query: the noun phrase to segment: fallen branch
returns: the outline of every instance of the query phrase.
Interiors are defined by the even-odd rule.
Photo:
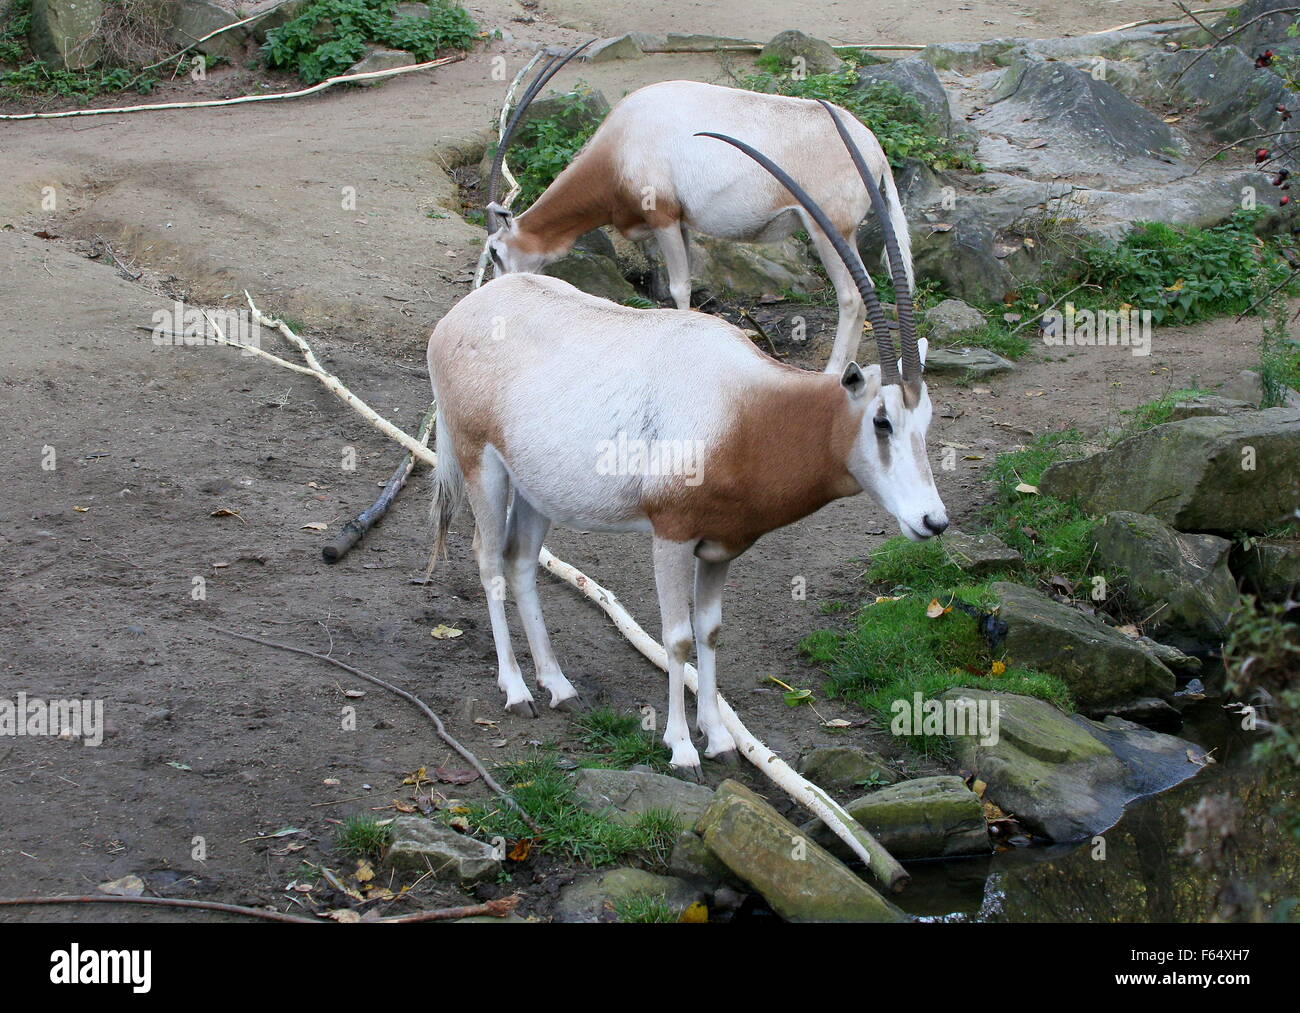
[[[902,889],[909,877],[900,864],[834,800],[798,774],[750,732],[719,693],[718,700],[723,719],[743,755],[799,804],[813,812],[867,864],[870,871],[891,891]],[[276,329],[300,350],[311,368],[301,367],[248,344],[227,340],[209,314],[208,318],[216,332],[215,342],[242,349],[316,379],[373,426],[432,467],[438,459],[433,451],[383,418],[348,390],[337,378],[323,369],[308,343],[283,322],[262,314],[246,291],[251,313],[260,324]],[[629,641],[658,668],[668,670],[665,649],[643,630],[610,592],[543,547],[538,558],[542,566],[577,589],[604,611]],[[686,684],[697,693],[695,668],[687,665]],[[319,656],[342,667],[341,662]],[[401,696],[405,692],[391,687]]]
[[[65,896],[0,898],[0,906],[37,906],[74,904],[127,904],[209,910],[279,922],[320,924],[334,920],[325,915],[316,918],[284,913],[272,910],[208,901],[179,898],[139,897],[103,895],[69,895]],[[439,920],[451,920],[476,916],[504,917],[510,914],[520,899],[518,893],[509,896],[473,905],[428,910],[405,915],[376,918],[367,920],[375,924],[421,922]]]
[[[488,787],[492,790],[537,834],[541,833],[540,827],[506,790],[494,779],[474,753],[464,746],[450,734],[437,714],[415,695],[395,685],[329,656],[292,645],[260,638],[215,625],[209,624],[211,629],[233,637],[265,646],[306,656],[331,664],[355,676],[380,687],[412,703],[432,722],[440,739],[455,751],[472,766]]]
[[[334,540],[322,548],[322,555],[325,561],[332,564],[342,559],[361,539],[371,528],[383,518],[402,489],[414,468],[415,458],[408,452],[390,477],[377,500],[354,518],[345,523]],[[436,415],[436,402],[431,404],[420,424],[417,439],[427,447]]]
[[[96,108],[65,111],[16,114],[0,114],[0,120],[21,120],[50,119],[178,109],[215,107],[304,97],[324,90],[338,84],[367,80],[377,80],[461,61],[466,58],[465,52],[409,66],[332,77],[306,89],[261,95],[249,95],[228,99],[149,104],[133,106]]]

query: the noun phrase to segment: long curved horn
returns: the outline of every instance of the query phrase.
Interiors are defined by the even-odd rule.
[[[863,299],[876,339],[879,352],[882,385],[901,383],[897,368],[897,356],[884,312],[866,270],[857,254],[832,225],[824,212],[788,174],[763,154],[745,143],[726,135],[710,132],[701,132],[694,135],[717,139],[732,145],[753,159],[787,189],[811,216],[830,241],[843,262]]]
[[[533,78],[515,109],[501,137],[493,161],[489,179],[487,204],[491,205],[497,201],[499,195],[501,171],[507,147],[524,113],[536,96],[558,71],[596,40],[592,39],[561,56],[557,54],[551,56]],[[487,211],[489,233],[496,231],[497,216],[493,211]]]
[[[919,383],[922,370],[916,336],[913,297],[907,278],[900,247],[880,190],[861,153],[834,108],[827,101],[818,99],[820,103],[831,116],[840,137],[847,149],[868,192],[873,210],[882,227],[891,275],[895,288],[897,313],[902,351],[902,374],[905,381]]]

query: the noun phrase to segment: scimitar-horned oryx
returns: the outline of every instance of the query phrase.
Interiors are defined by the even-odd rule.
[[[506,583],[513,591],[541,687],[550,693],[550,707],[565,707],[578,697],[553,654],[535,586],[539,550],[553,522],[583,531],[648,532],[653,536],[653,560],[669,667],[669,703],[664,738],[676,770],[698,778],[700,759],[687,727],[683,671],[695,643],[698,671],[697,727],[707,739],[706,757],[729,757],[736,747],[718,712],[715,657],[727,565],[762,535],[803,518],[833,500],[866,491],[895,517],[905,535],[918,540],[942,533],[948,522],[925,452],[932,407],[922,375],[925,343],[917,340],[909,312],[900,314],[901,362],[863,265],[843,236],[831,229],[838,255],[865,302],[882,358],[879,367],[849,363],[839,376],[801,370],[766,357],[737,327],[704,313],[629,308],[583,293],[559,278],[510,273],[467,295],[438,323],[428,345],[428,366],[439,409],[433,514],[436,560],[457,507],[468,498],[477,526],[477,560],[487,599],[506,709],[521,716],[537,713],[512,649],[504,598]],[[783,170],[743,142],[716,134],[757,161],[819,222],[824,212]],[[891,256],[901,308],[910,295],[899,257]],[[897,248],[891,221],[882,218],[892,254]],[[844,138],[858,163],[862,160],[846,130]],[[879,209],[879,193],[873,182],[868,186]]]
[[[611,111],[584,148],[529,208],[516,216],[498,203],[501,163],[514,130],[536,93],[575,51],[544,64],[521,99],[496,152],[488,184],[488,248],[496,273],[535,272],[569,252],[578,237],[610,223],[631,240],[655,238],[666,264],[672,298],[679,309],[690,308],[689,229],[738,242],[775,242],[801,227],[807,230],[835,289],[839,308],[838,330],[825,371],[838,375],[857,354],[866,309],[858,287],[830,240],[833,235],[852,245],[858,224],[873,204],[833,128],[815,101],[689,81],[669,81],[647,86],[625,97]],[[835,107],[861,153],[873,182],[883,192],[886,210],[876,212],[893,229],[897,254],[910,284],[912,277],[910,241],[901,201],[887,160],[874,134],[846,110]],[[829,225],[817,223],[788,190],[738,152],[722,148],[694,135],[711,129],[728,133],[771,155],[820,206]]]

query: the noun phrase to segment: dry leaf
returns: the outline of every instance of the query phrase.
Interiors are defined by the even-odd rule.
[[[301,530],[323,531],[327,529],[327,524],[323,522],[310,522],[303,525]]]
[[[139,876],[132,874],[117,879],[99,884],[97,888],[101,893],[113,896],[132,896],[137,897],[143,895],[145,884]]]
[[[360,923],[362,919],[359,913],[350,909],[336,909],[324,912],[324,916],[340,923]]]
[[[1006,664],[999,660],[993,662],[990,669],[990,675],[997,676],[1003,675],[1006,671]]]
[[[215,517],[235,517],[241,520],[242,524],[246,522],[239,513],[228,508],[220,508],[211,512],[210,516]]]
[[[443,640],[448,639],[453,639],[459,637],[463,634],[463,630],[442,624],[440,624],[431,630],[431,636],[435,639]]]
[[[519,862],[527,860],[530,855],[533,844],[532,838],[522,838],[515,842],[507,853],[507,858],[512,861]]]
[[[358,882],[367,883],[374,879],[375,875],[374,869],[368,860],[363,859],[358,861],[356,871],[353,876]]]
[[[1015,487],[1015,492],[1026,494],[1033,494],[1035,495],[1039,493],[1038,487],[1022,482]]]
[[[679,923],[691,923],[700,924],[708,922],[708,910],[706,905],[702,902],[696,901],[687,907],[682,913],[679,919]]]
[[[927,617],[932,618],[936,618],[951,611],[951,607],[945,607],[936,599],[932,599],[926,610]]]

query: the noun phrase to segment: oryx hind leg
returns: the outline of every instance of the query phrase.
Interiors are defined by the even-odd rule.
[[[716,647],[721,628],[722,612],[722,596],[729,565],[728,561],[714,562],[698,559],[696,563],[694,600],[694,627],[696,647],[698,682],[697,703],[697,728],[708,738],[704,756],[730,762],[736,761],[736,743],[723,723],[718,703],[716,675]]]
[[[673,542],[656,536],[653,541],[654,570],[661,612],[663,644],[667,653],[669,684],[668,716],[663,738],[665,744],[671,751],[671,765],[678,773],[696,780],[701,780],[699,755],[691,739],[685,708],[685,667],[692,650],[691,601],[694,566],[694,543]]]
[[[550,707],[567,710],[579,702],[578,693],[563,673],[554,655],[542,613],[537,586],[538,555],[551,524],[550,519],[538,511],[516,488],[509,511],[505,553],[508,576],[533,659],[538,684],[550,694]]]
[[[476,476],[472,480],[467,476],[467,492],[476,522],[476,551],[481,580],[486,596],[498,663],[498,686],[506,695],[505,710],[520,716],[537,717],[533,698],[524,681],[512,647],[505,606],[507,583],[505,571],[505,555],[510,484],[507,470],[495,451],[489,448],[484,451]]]
[[[812,240],[824,267],[836,291],[839,314],[833,348],[824,371],[836,375],[841,374],[849,362],[857,360],[866,313],[865,304],[846,266],[823,231],[807,215],[803,214],[805,227]],[[851,248],[855,242],[855,236],[851,233],[845,237]]]

